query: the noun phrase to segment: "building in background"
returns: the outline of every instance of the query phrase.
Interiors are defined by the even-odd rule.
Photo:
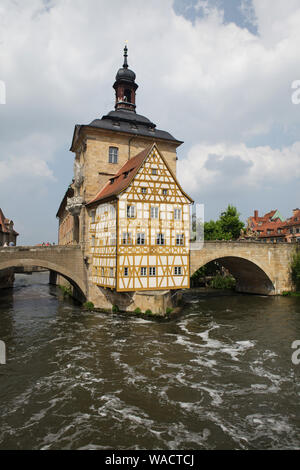
[[[257,210],[254,211],[254,216],[249,217],[247,221],[247,225],[245,233],[242,234],[241,238],[243,238],[273,243],[286,242],[300,242],[300,211],[298,208],[293,210],[293,216],[285,220],[277,209],[269,212],[263,216],[260,217]]]
[[[298,208],[297,208],[293,210],[293,215],[289,218],[287,219],[283,225],[283,228],[285,231],[286,240],[289,242],[300,242],[300,209]]]
[[[17,236],[19,235],[14,229],[14,225],[13,221],[5,217],[0,207],[0,246],[10,245],[11,244],[16,245],[17,241]]]

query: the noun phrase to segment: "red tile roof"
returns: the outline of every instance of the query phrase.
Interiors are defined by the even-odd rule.
[[[109,180],[96,196],[95,198],[86,204],[88,206],[100,201],[115,197],[128,187],[133,180],[136,175],[147,157],[150,153],[152,148],[157,146],[153,144],[146,148],[134,157],[126,162],[116,174],[112,177]],[[193,202],[191,198],[183,191],[176,179],[174,175],[173,175],[177,184],[186,197]],[[163,157],[162,158],[167,167],[168,166]]]
[[[90,201],[87,205],[93,204],[94,203],[117,195],[129,185],[137,173],[143,162],[148,155],[153,145],[151,145],[138,154],[134,157],[126,162],[116,174],[112,177],[109,180],[93,200]]]
[[[11,221],[5,217],[0,207],[0,232],[4,233],[8,233],[10,232],[9,227],[9,225]],[[13,229],[13,234],[16,235],[20,235],[14,230]]]

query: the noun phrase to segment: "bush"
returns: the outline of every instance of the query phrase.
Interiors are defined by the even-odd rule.
[[[173,309],[174,308],[167,307],[166,310],[166,314],[168,315],[172,313]]]
[[[294,255],[292,259],[291,268],[292,280],[294,284],[297,291],[300,291],[300,251],[297,251]]]
[[[72,290],[71,286],[66,287],[66,286],[61,285],[57,286],[60,288],[63,293],[64,297],[67,296],[72,296]]]
[[[215,289],[232,289],[235,287],[236,283],[235,279],[234,278],[230,276],[226,276],[226,277],[220,275],[216,275],[212,280],[209,286]]]
[[[118,306],[117,305],[113,305],[112,308],[112,312],[114,313],[118,313],[120,311]]]
[[[141,310],[138,306],[134,311],[134,313],[139,314],[141,313]]]
[[[149,309],[148,308],[145,312],[146,315],[152,315],[152,311]]]
[[[94,304],[92,302],[88,301],[89,302],[85,302],[83,305],[84,309],[88,310],[90,311],[94,309]]]

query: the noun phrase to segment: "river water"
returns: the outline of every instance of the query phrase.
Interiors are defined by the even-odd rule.
[[[73,300],[63,301],[57,289],[48,285],[46,273],[37,273],[30,276],[16,275],[15,289],[0,292],[0,339],[5,341],[7,349],[7,364],[0,367],[0,449],[294,449],[300,447],[300,366],[292,363],[292,342],[300,339],[300,298],[275,298],[232,294],[211,296],[203,293],[189,293],[186,297],[186,305],[182,314],[170,321],[151,320],[120,315],[84,312]]]

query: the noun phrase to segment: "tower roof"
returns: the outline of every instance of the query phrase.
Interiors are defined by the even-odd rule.
[[[127,60],[128,52],[126,44],[124,50],[124,60],[122,68],[119,69],[116,75],[116,80],[113,86],[115,90],[116,94],[115,110],[108,113],[101,118],[97,118],[85,125],[76,125],[74,131],[72,142],[70,150],[75,152],[76,148],[76,143],[82,131],[90,129],[106,131],[111,131],[128,134],[132,136],[141,136],[150,138],[152,142],[158,140],[166,140],[175,144],[176,147],[184,143],[176,139],[168,132],[156,128],[156,124],[152,122],[146,117],[136,113],[135,108],[136,91],[138,86],[135,82],[135,73],[129,69]]]
[[[136,76],[134,72],[128,68],[127,58],[128,56],[128,49],[126,45],[125,44],[124,51],[124,60],[123,67],[119,69],[116,75],[116,82],[121,80],[126,82],[132,82],[134,83]]]

